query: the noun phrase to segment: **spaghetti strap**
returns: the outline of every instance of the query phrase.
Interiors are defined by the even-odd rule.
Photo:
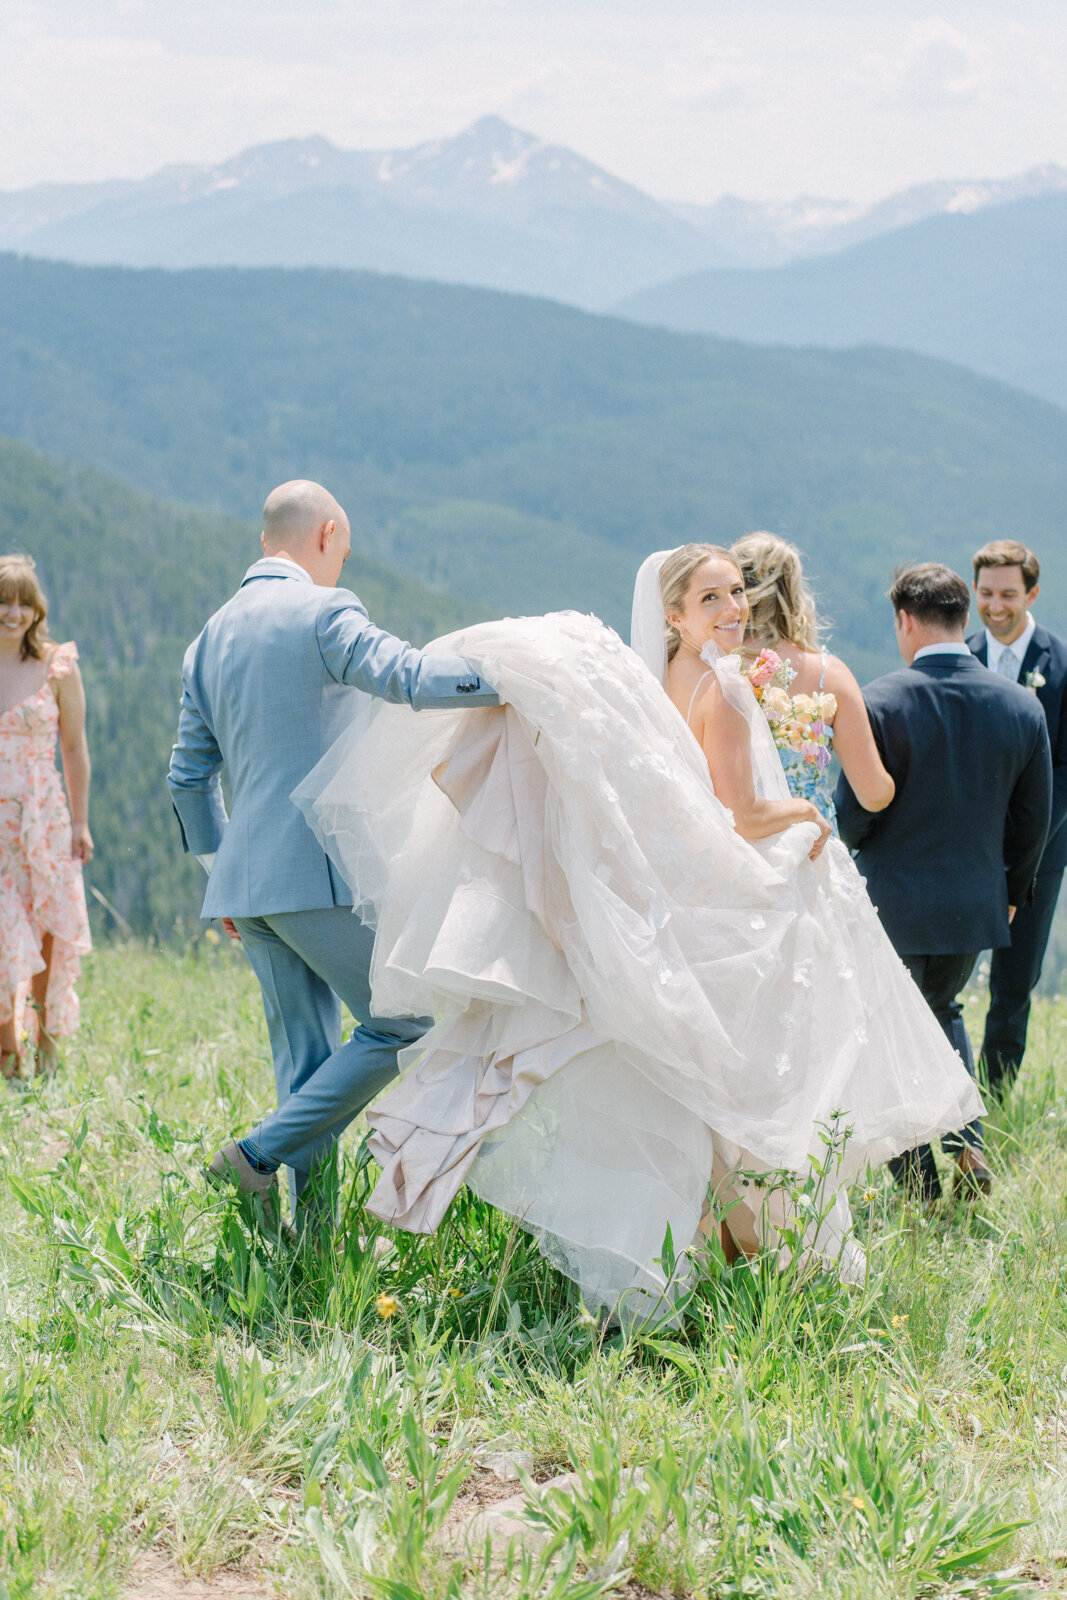
[[[686,717],[687,726],[689,725],[689,721],[697,693],[703,682],[710,676],[714,676],[714,669],[708,669],[697,682],[694,688],[690,701]]]
[[[819,692],[823,691],[825,675],[825,670],[827,658],[827,653],[824,648],[820,653],[821,665],[819,688]]]

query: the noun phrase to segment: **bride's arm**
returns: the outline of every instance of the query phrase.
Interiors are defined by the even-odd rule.
[[[812,803],[802,799],[772,800],[757,796],[753,780],[749,729],[742,714],[727,702],[716,679],[711,677],[700,691],[693,711],[692,724],[701,744],[717,797],[733,814],[736,831],[746,840],[764,839],[800,822],[814,822],[819,827],[820,836],[811,854],[816,857],[831,834],[830,826]]]
[[[833,724],[834,749],[846,778],[860,804],[866,811],[874,813],[884,810],[895,797],[895,782],[882,761],[858,683],[849,668],[837,658],[829,656],[826,666],[825,687],[837,698],[837,711]]]

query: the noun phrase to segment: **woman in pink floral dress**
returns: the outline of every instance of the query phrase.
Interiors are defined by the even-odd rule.
[[[22,1076],[27,1041],[34,1043],[38,1070],[54,1067],[58,1039],[77,1031],[78,1003],[75,988],[82,953],[91,948],[81,868],[94,852],[88,822],[90,766],[85,734],[85,701],[74,642],[55,644],[46,632],[47,605],[30,557],[0,556],[0,1069],[6,1077]],[[69,808],[56,763],[57,736],[62,753]]]

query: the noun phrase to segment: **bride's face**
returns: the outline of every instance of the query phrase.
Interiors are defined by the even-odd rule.
[[[722,558],[708,558],[693,574],[680,611],[667,612],[667,618],[679,631],[683,640],[699,652],[706,643],[712,640],[721,651],[730,652],[742,644],[749,610],[744,583],[738,568]]]

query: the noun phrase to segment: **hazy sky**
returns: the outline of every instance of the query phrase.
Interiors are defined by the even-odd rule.
[[[933,7],[905,0],[341,0],[2,0],[0,7],[0,187],[145,174],[169,162],[220,160],[254,143],[318,131],[343,147],[392,147],[452,133],[490,111],[578,151],[658,196],[701,201],[729,191],[761,199],[813,194],[869,199],[926,178],[1006,175],[1050,160],[1067,164],[1067,2],[1057,0],[956,0]]]

